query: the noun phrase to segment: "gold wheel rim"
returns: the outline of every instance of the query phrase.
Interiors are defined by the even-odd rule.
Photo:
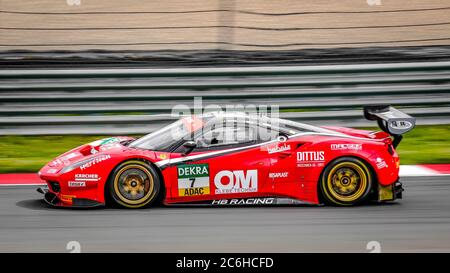
[[[367,188],[368,182],[367,176],[365,171],[360,165],[350,162],[344,162],[340,163],[333,167],[328,176],[327,181],[327,187],[331,195],[337,200],[343,202],[353,202],[357,200],[363,196]]]
[[[119,170],[115,177],[114,182],[114,189],[117,197],[123,202],[127,205],[138,206],[143,205],[152,199],[152,195],[154,195],[154,181],[152,175],[147,168],[141,165],[137,164],[131,164],[126,166]]]

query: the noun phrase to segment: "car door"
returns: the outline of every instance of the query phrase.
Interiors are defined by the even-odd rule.
[[[310,144],[314,141],[312,136],[298,136],[277,142],[268,147],[269,153],[269,157],[271,164],[269,175],[274,187],[274,191],[281,195],[308,202],[315,202],[316,190],[317,180],[311,180],[311,171],[321,170],[324,165],[324,152],[312,149]]]
[[[228,123],[211,126],[192,138],[198,146],[187,156],[182,156],[183,148],[174,151],[173,157],[183,158],[183,163],[173,166],[176,170],[176,181],[172,198],[178,202],[251,197],[264,196],[271,188],[271,184],[267,184],[267,176],[270,164],[266,152],[261,150],[254,128],[244,123]]]
[[[298,198],[302,185],[302,173],[297,166],[297,154],[301,149],[302,143],[297,140],[299,139],[292,139],[285,137],[279,137],[277,140],[269,144],[265,145],[263,149],[267,150],[270,163],[270,169],[268,175],[269,180],[268,183],[272,183],[274,195]]]

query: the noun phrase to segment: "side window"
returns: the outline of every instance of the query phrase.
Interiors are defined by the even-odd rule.
[[[203,134],[199,136],[194,140],[197,144],[197,149],[205,149],[224,148],[224,146],[231,146],[238,145],[249,144],[256,141],[256,137],[254,129],[244,125],[234,124],[230,126],[225,126],[213,127],[208,130],[205,130]]]
[[[279,137],[280,136],[285,136],[286,134],[279,130],[272,128],[260,126],[258,126],[258,131],[257,133],[259,142],[264,142],[273,140]]]

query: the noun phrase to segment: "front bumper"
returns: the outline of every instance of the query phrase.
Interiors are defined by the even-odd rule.
[[[38,193],[44,194],[44,201],[49,205],[55,207],[60,207],[81,208],[92,208],[101,207],[105,205],[105,204],[94,200],[82,198],[73,198],[72,197],[71,202],[63,202],[58,196],[58,195],[52,192],[47,188],[42,187],[37,189]]]

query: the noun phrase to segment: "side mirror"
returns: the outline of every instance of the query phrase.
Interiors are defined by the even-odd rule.
[[[182,154],[185,156],[192,152],[196,147],[197,146],[196,142],[192,141],[188,141],[184,143],[183,146],[185,148],[185,152]]]

